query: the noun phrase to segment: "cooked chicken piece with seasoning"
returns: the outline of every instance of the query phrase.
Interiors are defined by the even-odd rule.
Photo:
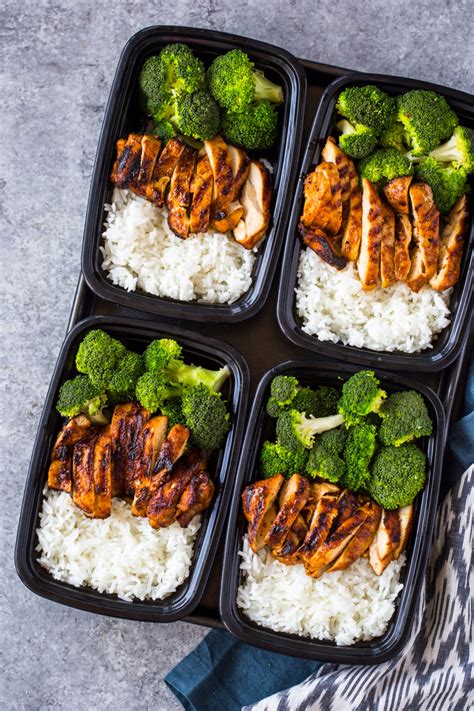
[[[423,271],[427,281],[428,281],[435,275],[438,263],[439,243],[439,227],[440,215],[433,198],[432,190],[429,186],[423,183],[416,183],[411,186],[409,191],[413,217],[413,237],[420,250],[423,262]]]
[[[213,228],[220,232],[226,232],[231,231],[237,228],[240,223],[244,224],[246,209],[239,199],[241,191],[248,178],[251,164],[248,155],[242,150],[228,144],[227,148],[231,158],[233,178],[233,182],[230,202],[220,200],[217,204],[213,211],[213,219],[212,224]]]
[[[344,489],[340,495],[338,502],[338,512],[334,522],[334,530],[336,529],[346,520],[352,516],[360,504],[360,501],[356,494],[348,489]]]
[[[357,266],[358,274],[364,290],[371,290],[376,288],[378,279],[382,232],[383,226],[383,217],[382,204],[376,188],[372,183],[365,179],[362,182],[363,187],[362,206],[362,233],[359,256],[358,255]]]
[[[201,156],[197,161],[195,171],[191,181],[190,189],[192,194],[192,201],[189,219],[189,233],[202,233],[207,231],[210,219],[213,185],[213,175],[209,160],[207,156]]]
[[[139,173],[142,153],[142,135],[131,133],[123,145],[120,140],[117,144],[117,149],[121,151],[117,158],[117,161],[112,171],[112,179],[116,186],[122,189],[127,188],[135,183]]]
[[[349,216],[342,235],[341,252],[342,256],[353,262],[357,261],[359,252],[362,233],[362,192],[359,187],[358,175],[354,163],[348,159],[350,186]]]
[[[74,446],[73,458],[72,481],[72,497],[74,504],[80,508],[87,516],[92,517],[94,513],[95,492],[94,489],[94,454],[97,435],[93,435],[90,439],[79,442]]]
[[[342,224],[342,211],[341,184],[337,167],[334,163],[322,162],[306,178],[304,186],[304,206],[301,221],[308,228],[319,228],[331,236],[335,236],[339,234]]]
[[[237,242],[247,249],[252,249],[266,233],[270,220],[270,209],[272,193],[270,175],[266,167],[260,161],[252,161],[249,168],[248,177],[243,187],[240,200],[243,208],[242,218],[234,229],[234,237]]]
[[[158,528],[159,502],[159,488],[171,478],[173,467],[178,460],[183,455],[189,440],[190,434],[190,429],[177,423],[170,431],[162,445],[156,460],[148,491],[144,492],[144,487],[141,488],[141,499],[136,501],[136,506],[140,508],[143,504],[143,500],[147,500],[147,507],[146,512],[150,525],[154,528]]]
[[[93,476],[94,494],[95,494],[92,514],[93,518],[106,518],[111,515],[112,495],[112,450],[111,429],[110,425],[101,429],[95,442],[95,446],[93,456]]]
[[[299,562],[299,549],[305,538],[308,528],[307,524],[301,512],[296,518],[283,543],[279,548],[272,550],[272,555],[278,560],[286,565],[290,565]]]
[[[309,229],[300,223],[299,228],[299,232],[305,245],[309,247],[325,262],[338,270],[344,269],[347,264],[346,260],[338,251],[333,239],[327,236],[323,231],[318,228]]]
[[[386,204],[382,202],[383,220],[380,257],[380,280],[382,288],[387,288],[396,282],[395,270],[395,216],[393,210]]]
[[[137,178],[134,185],[134,191],[143,196],[146,196],[146,185],[152,181],[155,168],[161,148],[161,140],[153,135],[144,135],[141,143],[142,149],[141,154],[140,167]]]
[[[196,151],[187,145],[182,152],[171,178],[169,190],[166,203],[168,208],[168,223],[172,231],[179,237],[183,239],[187,238],[189,231],[189,220],[188,211],[191,204],[191,193],[190,189],[191,181],[194,171],[196,156]]]
[[[157,207],[163,207],[165,200],[165,196],[172,176],[179,159],[184,150],[186,145],[181,139],[174,137],[168,141],[155,165],[152,181],[146,186],[145,197]]]
[[[399,516],[397,511],[393,511],[383,510],[379,525],[369,549],[369,562],[372,568],[377,575],[381,575],[392,559],[393,553],[400,545],[401,529]]]
[[[342,228],[344,231],[349,215],[350,207],[351,189],[352,175],[356,168],[350,159],[340,148],[333,137],[329,137],[326,142],[321,154],[324,161],[335,164],[338,170],[341,188],[342,214]],[[352,163],[352,170],[349,164]]]
[[[402,508],[398,509],[398,514],[400,522],[400,540],[398,546],[392,551],[392,559],[397,560],[404,549],[405,549],[412,529],[414,516],[414,508],[412,503]]]
[[[410,248],[412,236],[412,228],[410,218],[406,215],[397,214],[395,217],[395,234],[394,259],[395,279],[405,281],[409,274],[411,262],[410,257]]]
[[[467,232],[469,215],[467,196],[463,195],[457,202],[449,214],[448,220],[441,233],[440,245],[437,269],[437,273],[430,279],[430,285],[434,290],[442,291],[454,286],[459,280],[463,250],[465,236]]]
[[[111,436],[113,452],[112,483],[112,496],[123,496],[131,499],[134,495],[134,467],[130,465],[136,460],[139,454],[139,443],[141,433],[150,416],[150,412],[136,403],[123,403],[115,407],[111,423]]]
[[[250,159],[245,151],[232,145],[228,145],[228,150],[231,157],[233,177],[232,199],[237,200],[244,185],[248,177],[250,169]]]
[[[192,476],[191,480],[184,491],[176,509],[176,519],[182,528],[187,527],[195,515],[208,508],[214,495],[215,490],[215,486],[208,473],[204,470],[200,470]]]
[[[419,246],[415,245],[410,251],[410,269],[407,277],[406,282],[410,289],[416,293],[428,282],[424,270],[424,266],[423,257]]]
[[[368,515],[356,533],[342,552],[328,570],[328,572],[332,572],[345,569],[362,556],[363,556],[370,546],[379,524],[381,516],[381,507],[374,502],[368,502],[365,506],[368,510]]]
[[[304,562],[309,562],[313,556],[315,552],[326,540],[330,532],[338,514],[338,505],[340,497],[340,493],[332,494],[327,493],[317,500],[315,509],[305,538],[298,552],[300,559]]]
[[[145,517],[148,500],[148,494],[152,473],[161,447],[166,437],[168,425],[168,418],[163,416],[157,416],[150,419],[142,430],[138,446],[137,457],[133,464],[134,468],[134,496],[132,504],[132,515]]]
[[[287,535],[298,515],[305,505],[311,494],[311,488],[308,479],[298,474],[294,474],[283,486],[279,495],[278,505],[279,511],[265,537],[265,542],[270,548],[279,550],[283,544]]]
[[[116,159],[113,165],[113,167],[111,172],[110,179],[112,183],[116,184],[117,180],[117,172],[120,159],[124,148],[126,143],[126,139],[119,139],[116,143]]]
[[[74,445],[84,439],[90,437],[94,430],[91,421],[84,415],[79,415],[69,420],[64,426],[58,436],[52,450],[51,461],[48,473],[48,486],[51,488],[71,493],[72,489],[72,469],[73,449]]]
[[[411,175],[392,179],[384,188],[384,193],[387,200],[391,206],[398,214],[409,215],[409,191],[411,183],[413,179]]]
[[[219,212],[226,211],[226,207],[234,200],[234,183],[232,157],[227,144],[220,136],[216,136],[212,139],[204,142],[205,151],[210,163],[213,174],[213,196],[211,214],[212,220],[216,219],[219,223]]]
[[[205,469],[205,461],[196,453],[191,452],[189,455],[181,459],[173,470],[169,479],[165,481],[158,488],[155,495],[154,508],[154,527],[168,527],[176,520],[177,512],[177,508],[184,491],[191,481],[194,475]]]
[[[284,480],[283,476],[278,474],[270,478],[254,482],[246,487],[242,494],[242,505],[244,515],[248,522],[248,541],[251,548],[255,553],[265,546],[265,537],[273,522],[275,510],[274,504]]]

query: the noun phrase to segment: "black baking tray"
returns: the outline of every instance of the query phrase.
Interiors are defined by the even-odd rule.
[[[257,478],[259,450],[264,440],[274,440],[274,421],[264,412],[269,395],[271,380],[277,375],[294,375],[303,386],[340,385],[340,378],[346,379],[359,370],[361,366],[338,363],[311,364],[307,361],[288,361],[268,370],[259,384],[247,426],[247,432],[235,482],[227,529],[220,597],[221,616],[228,630],[242,641],[279,652],[312,659],[345,664],[377,664],[391,658],[402,649],[410,633],[411,606],[415,589],[425,573],[434,525],[443,458],[446,426],[444,409],[436,393],[428,385],[380,370],[375,371],[383,388],[389,393],[398,390],[416,390],[423,396],[434,424],[433,435],[418,442],[427,455],[428,476],[424,491],[415,499],[415,515],[413,531],[407,549],[407,562],[402,571],[401,580],[404,586],[396,601],[396,610],[385,634],[369,642],[359,642],[350,646],[337,646],[334,642],[309,639],[294,634],[274,632],[251,621],[237,606],[236,595],[244,574],[239,570],[241,543],[248,526],[241,510],[241,492],[246,485]]]
[[[443,95],[459,117],[461,124],[474,128],[474,97],[465,93],[434,84],[410,79],[372,74],[350,73],[335,80],[326,89],[314,117],[314,121],[304,149],[304,154],[289,221],[281,274],[278,307],[278,320],[285,335],[295,344],[326,356],[369,366],[423,372],[440,370],[453,361],[459,353],[462,333],[472,310],[472,298],[474,267],[474,255],[472,249],[474,238],[473,199],[470,200],[470,223],[464,251],[460,280],[454,288],[450,299],[451,323],[435,339],[433,347],[419,353],[407,354],[400,352],[379,352],[368,349],[326,342],[304,332],[301,319],[296,312],[295,301],[295,291],[299,259],[303,247],[297,235],[297,228],[303,205],[303,190],[305,177],[319,161],[322,149],[329,135],[335,135],[336,112],[335,106],[339,92],[349,86],[358,86],[369,83],[374,84],[389,94],[396,95],[412,89],[423,89],[435,91]]]
[[[249,380],[249,372],[245,360],[235,348],[205,335],[168,325],[164,328],[152,322],[129,317],[105,316],[92,316],[77,323],[67,336],[60,352],[42,413],[25,488],[15,553],[16,568],[21,579],[33,592],[58,602],[92,612],[130,619],[159,622],[177,620],[190,613],[200,600],[213,562],[233,487],[233,474],[240,454],[245,426]],[[55,408],[59,389],[62,383],[76,373],[75,356],[79,343],[91,328],[101,328],[120,340],[130,349],[141,353],[154,338],[175,337],[183,347],[183,353],[186,360],[205,367],[218,369],[227,364],[231,373],[221,392],[227,401],[231,419],[231,427],[223,447],[208,463],[216,489],[216,494],[211,506],[202,515],[202,523],[196,538],[191,571],[185,582],[172,594],[163,600],[153,601],[125,601],[112,594],[100,593],[90,588],[78,588],[54,579],[38,562],[36,528],[37,530],[52,445],[64,421]]]
[[[283,49],[236,35],[201,29],[159,26],[144,29],[133,36],[123,50],[112,86],[101,132],[91,184],[84,234],[82,257],[82,267],[86,280],[93,291],[103,298],[125,306],[151,312],[157,315],[209,322],[240,321],[252,317],[263,305],[268,295],[285,235],[294,184],[297,174],[306,96],[306,76],[299,61]],[[113,187],[108,178],[114,161],[116,140],[139,128],[144,118],[139,109],[138,78],[141,67],[146,58],[156,53],[169,42],[182,42],[189,45],[207,66],[215,56],[236,48],[245,50],[257,67],[263,70],[268,77],[284,87],[285,101],[280,110],[280,128],[278,146],[262,155],[276,165],[273,175],[272,222],[266,238],[258,251],[252,276],[252,287],[232,305],[215,305],[164,298],[139,292],[128,292],[110,281],[101,267],[100,243],[105,216],[104,204],[111,202]]]

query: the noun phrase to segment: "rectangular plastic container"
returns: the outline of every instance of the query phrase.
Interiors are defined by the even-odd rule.
[[[450,304],[452,319],[450,325],[436,337],[432,348],[418,353],[408,354],[397,351],[389,353],[324,341],[304,332],[302,320],[296,313],[295,296],[299,259],[303,246],[297,234],[297,227],[303,207],[303,191],[305,176],[319,163],[321,152],[328,137],[335,134],[336,112],[335,107],[338,95],[345,87],[373,84],[389,94],[395,95],[414,89],[432,90],[442,94],[459,117],[461,124],[474,128],[474,97],[462,92],[425,82],[389,76],[351,73],[339,78],[330,84],[324,93],[316,113],[305,151],[289,220],[281,274],[278,305],[278,321],[285,335],[295,344],[318,353],[344,361],[355,362],[365,365],[416,372],[438,371],[454,361],[459,353],[462,340],[462,334],[466,327],[473,304],[472,295],[474,264],[472,245],[474,241],[473,200],[470,200],[470,223],[464,249],[461,276],[452,293]]]
[[[349,664],[377,664],[391,658],[403,648],[410,634],[419,587],[422,583],[426,568],[435,519],[444,447],[445,427],[444,409],[437,395],[428,386],[382,371],[376,371],[382,386],[389,393],[395,390],[414,389],[423,395],[434,424],[432,436],[423,440],[421,445],[428,457],[428,475],[425,488],[415,501],[415,520],[407,551],[407,562],[402,571],[403,588],[396,602],[396,609],[385,635],[368,642],[360,642],[350,646],[338,646],[333,642],[315,640],[288,633],[278,633],[260,626],[248,619],[236,603],[237,590],[243,575],[239,568],[242,540],[248,526],[241,509],[241,494],[247,484],[261,477],[257,474],[259,449],[263,441],[274,436],[273,422],[264,410],[270,391],[271,380],[278,374],[294,375],[303,386],[341,385],[341,377],[345,379],[361,368],[353,365],[313,364],[309,361],[288,361],[269,370],[260,381],[248,423],[245,440],[234,487],[227,531],[220,595],[220,611],[222,619],[228,630],[242,641],[275,652],[334,663]]]
[[[245,360],[235,348],[223,342],[195,333],[171,326],[162,326],[134,318],[96,316],[82,320],[69,332],[61,349],[42,413],[25,486],[15,552],[15,562],[18,574],[24,584],[36,594],[63,604],[96,613],[143,621],[164,622],[177,620],[189,614],[199,602],[208,578],[225,518],[233,486],[233,478],[241,448],[245,423],[249,382],[249,372]],[[38,563],[37,540],[36,535],[52,447],[63,421],[55,408],[59,386],[75,373],[75,355],[81,338],[92,328],[101,328],[122,341],[130,348],[142,352],[151,340],[162,337],[176,338],[182,346],[186,361],[217,369],[227,364],[232,374],[223,389],[223,395],[228,403],[232,424],[223,448],[214,454],[209,463],[209,469],[216,487],[215,497],[210,507],[202,513],[202,524],[195,541],[193,561],[189,576],[176,592],[161,601],[141,601],[127,602],[114,595],[99,592],[90,588],[78,588],[56,580]]]
[[[83,242],[82,267],[88,285],[98,296],[121,305],[168,317],[211,322],[235,322],[250,318],[261,309],[268,295],[283,242],[297,173],[306,98],[306,76],[300,62],[285,50],[251,39],[215,31],[182,27],[155,26],[140,31],[129,40],[122,53],[111,89],[98,146],[89,197]],[[208,66],[215,56],[236,48],[246,51],[258,69],[262,69],[269,78],[283,85],[285,100],[282,109],[278,145],[264,156],[276,164],[273,176],[272,221],[266,238],[259,249],[252,278],[252,285],[248,292],[232,305],[215,305],[180,301],[138,292],[129,292],[112,284],[101,267],[102,258],[99,249],[105,216],[104,204],[111,201],[113,187],[109,178],[115,155],[117,139],[139,129],[145,120],[139,109],[138,80],[141,67],[146,58],[159,52],[164,45],[174,42],[187,43]]]

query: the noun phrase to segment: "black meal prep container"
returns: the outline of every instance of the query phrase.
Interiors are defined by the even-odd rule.
[[[450,303],[452,318],[450,325],[435,338],[433,348],[418,353],[406,354],[398,351],[390,352],[380,352],[364,348],[326,342],[304,332],[301,319],[296,312],[295,295],[299,259],[303,246],[297,234],[297,227],[303,207],[303,191],[305,176],[319,163],[321,152],[328,137],[335,134],[336,114],[335,104],[340,91],[347,87],[374,84],[387,93],[395,95],[414,89],[428,89],[442,94],[459,117],[460,124],[474,128],[474,97],[466,93],[425,82],[397,77],[358,73],[351,73],[334,80],[326,89],[316,112],[304,154],[288,225],[286,242],[281,273],[277,312],[279,324],[285,335],[295,344],[323,355],[349,362],[356,362],[362,365],[419,372],[439,371],[454,361],[459,354],[463,335],[473,304],[472,292],[473,288],[474,258],[472,250],[474,239],[474,199],[470,199],[470,223],[466,239],[460,279],[453,290]]]
[[[242,641],[279,653],[328,662],[346,664],[378,664],[391,658],[403,648],[410,635],[416,606],[427,563],[435,520],[443,456],[445,432],[445,413],[439,398],[429,386],[381,370],[376,372],[382,386],[389,393],[397,390],[414,389],[423,395],[433,421],[433,435],[420,441],[428,459],[428,474],[425,490],[415,499],[415,522],[407,550],[407,562],[402,571],[401,580],[404,586],[396,602],[396,609],[385,635],[368,642],[359,642],[351,646],[337,646],[334,642],[314,640],[287,633],[274,632],[251,621],[236,605],[237,590],[243,575],[239,568],[239,552],[247,525],[241,509],[241,494],[247,484],[260,478],[258,471],[258,454],[262,442],[274,436],[274,421],[264,412],[272,378],[280,374],[296,376],[302,385],[341,385],[341,376],[344,380],[361,368],[353,365],[322,363],[317,364],[300,360],[286,362],[272,368],[264,375],[258,387],[247,427],[247,432],[234,488],[227,531],[220,595],[220,612],[227,629]]]
[[[33,592],[50,600],[91,612],[140,621],[165,622],[177,620],[189,614],[199,602],[206,584],[220,536],[233,486],[233,478],[243,438],[249,382],[249,372],[245,360],[235,348],[223,342],[176,327],[164,326],[130,317],[96,316],[82,320],[68,333],[58,358],[41,417],[25,486],[15,551],[15,564],[20,579]],[[226,364],[232,372],[222,391],[228,403],[232,424],[223,448],[212,456],[209,468],[216,487],[215,497],[211,505],[202,515],[202,524],[196,538],[192,566],[188,578],[173,594],[161,601],[141,601],[127,602],[114,595],[99,592],[88,587],[80,588],[55,580],[38,562],[37,530],[52,447],[63,420],[54,407],[60,385],[75,373],[75,355],[80,341],[90,328],[102,328],[132,349],[142,352],[151,340],[162,337],[174,337],[182,344],[186,361],[216,369]]]
[[[88,285],[98,296],[121,305],[169,317],[210,322],[235,322],[250,318],[259,311],[267,299],[283,242],[297,171],[304,116],[306,92],[306,76],[300,62],[286,51],[265,43],[231,34],[207,30],[182,27],[156,26],[142,30],[132,37],[123,50],[112,86],[100,136],[89,196],[82,251],[82,268]],[[273,175],[272,222],[266,238],[259,249],[250,290],[232,305],[215,305],[181,301],[138,292],[129,292],[113,284],[102,269],[100,249],[102,228],[105,218],[104,204],[110,202],[113,189],[109,177],[115,156],[117,139],[139,129],[145,122],[139,108],[138,79],[141,67],[146,58],[159,52],[162,47],[171,42],[187,43],[208,66],[215,56],[236,48],[246,51],[257,67],[265,71],[266,76],[284,86],[285,101],[280,111],[281,115],[278,146],[263,155],[276,164]]]

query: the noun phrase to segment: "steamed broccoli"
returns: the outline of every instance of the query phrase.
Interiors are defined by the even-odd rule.
[[[125,346],[102,330],[100,329],[95,329],[88,332],[80,344],[76,356],[76,366],[78,371],[87,375],[95,385],[103,390],[107,388],[114,371],[125,352]]]
[[[223,113],[222,119],[221,132],[226,141],[233,145],[238,146],[250,151],[260,151],[265,150],[273,146],[277,137],[278,114],[273,104],[268,101],[261,101],[244,107],[236,111],[227,111]]]
[[[185,424],[185,419],[182,408],[182,398],[176,397],[165,401],[160,407],[161,414],[168,417],[168,428],[171,429],[174,425],[179,424]]]
[[[366,489],[370,478],[369,465],[375,450],[376,434],[376,429],[373,425],[369,425],[365,423],[359,423],[349,428],[344,449],[344,458],[346,470],[342,478],[343,485],[356,492],[362,488]]]
[[[403,124],[395,120],[391,122],[380,137],[380,145],[385,148],[393,148],[403,153],[405,153],[407,149],[405,142],[405,130]]]
[[[265,441],[260,451],[260,465],[262,473],[265,478],[271,477],[277,474],[281,474],[286,477],[290,477],[293,473],[303,473],[305,470],[308,454],[307,450],[303,448],[299,451],[295,453],[288,450],[279,444]]]
[[[346,427],[356,424],[362,421],[365,416],[373,412],[378,412],[386,393],[379,386],[380,382],[375,376],[374,372],[369,370],[361,370],[350,377],[342,386],[342,396],[339,402],[339,413],[343,415]]]
[[[392,446],[382,447],[375,456],[371,469],[371,474],[368,489],[372,497],[382,506],[387,509],[397,509],[412,503],[415,497],[423,488],[426,476],[426,456],[414,443],[407,443],[397,447]]]
[[[290,409],[285,411],[278,417],[276,426],[277,442],[291,451],[296,452],[300,451],[301,447],[312,448],[315,435],[339,426],[343,423],[344,418],[339,414],[328,417],[320,418],[308,417],[294,409]]]
[[[380,136],[390,122],[396,111],[396,102],[394,98],[388,95],[373,85],[366,85],[361,87],[349,87],[343,90],[339,95],[336,106],[337,111],[343,116],[349,120],[352,124],[365,126],[373,130],[377,136]]]
[[[229,416],[227,412],[225,403],[222,399],[220,394],[203,384],[198,384],[185,389],[182,399],[182,409],[186,424],[191,430],[193,439],[199,446],[208,449],[216,449],[220,447],[229,429]]]
[[[223,384],[231,373],[227,365],[217,370],[208,369],[203,367],[184,363],[182,359],[182,348],[175,340],[166,338],[153,341],[149,344],[144,353],[144,359],[146,370],[162,374],[164,380],[174,385],[185,386],[191,386],[202,383],[217,391],[221,389]]]
[[[270,390],[271,396],[275,399],[278,405],[282,406],[289,405],[294,399],[298,391],[298,380],[292,376],[279,375],[272,379]]]
[[[376,150],[370,155],[359,162],[358,166],[360,179],[365,178],[371,182],[382,185],[397,177],[402,176],[413,175],[414,170],[411,161],[397,150],[393,148],[382,148]]]
[[[179,97],[176,101],[176,114],[172,120],[173,125],[184,135],[202,141],[213,138],[219,130],[220,118],[220,114],[218,105],[207,90],[201,89],[191,94],[185,94]]]
[[[465,193],[468,189],[467,177],[465,171],[440,163],[434,158],[430,156],[422,161],[417,165],[415,170],[416,176],[419,180],[428,184],[432,190],[434,200],[439,210],[443,213],[448,213],[461,195]]]
[[[452,164],[453,168],[462,168],[468,174],[474,172],[474,133],[471,129],[461,126],[457,126],[454,130],[453,134],[447,142],[431,151],[430,156],[434,158],[439,162]]]
[[[343,449],[346,438],[346,430],[342,428],[338,428],[323,433],[315,438],[315,443],[310,452],[306,469],[306,473],[313,478],[320,477],[332,482],[337,482],[345,473],[346,466],[344,461],[340,455]]]
[[[82,413],[88,415],[96,424],[105,424],[107,421],[102,411],[105,406],[107,401],[107,397],[100,387],[96,386],[86,375],[78,375],[72,379],[65,381],[60,389],[56,408],[61,415],[71,418]]]
[[[458,119],[456,115],[450,108],[444,97],[434,92],[416,89],[397,97],[397,108],[398,120],[404,125],[406,141],[415,157],[426,155],[443,141],[450,137],[458,123]]]
[[[314,390],[308,387],[301,388],[297,393],[291,405],[292,408],[304,413],[309,416],[318,417],[325,417],[338,414],[338,402],[340,398],[340,392],[335,388],[327,386],[322,386]]]
[[[425,403],[421,395],[415,391],[401,391],[393,394],[382,404],[379,411],[382,421],[378,434],[379,438],[383,444],[398,446],[419,437],[428,436],[432,433],[432,423]]]
[[[358,124],[354,125],[345,119],[338,122],[337,127],[340,132],[339,141],[340,148],[348,155],[354,158],[358,159],[366,157],[374,150],[377,143],[377,135],[371,128]]]
[[[135,399],[135,390],[138,379],[144,372],[144,365],[142,356],[134,352],[127,351],[120,361],[108,384],[107,391],[111,401],[115,403],[131,401]]]
[[[173,386],[168,383],[162,372],[156,371],[147,371],[138,378],[136,386],[136,397],[142,406],[153,412],[159,410],[168,399],[180,397],[182,393],[182,388]]]
[[[219,104],[230,112],[239,111],[247,107],[255,101],[264,100],[277,103],[283,102],[283,92],[281,87],[268,80],[261,71],[254,69],[254,65],[244,51],[235,49],[215,58],[207,72],[209,89],[213,97]]]
[[[143,356],[146,369],[150,371],[161,370],[173,360],[177,359],[178,361],[182,356],[182,348],[176,340],[167,338],[163,338],[152,341],[145,350]]]

